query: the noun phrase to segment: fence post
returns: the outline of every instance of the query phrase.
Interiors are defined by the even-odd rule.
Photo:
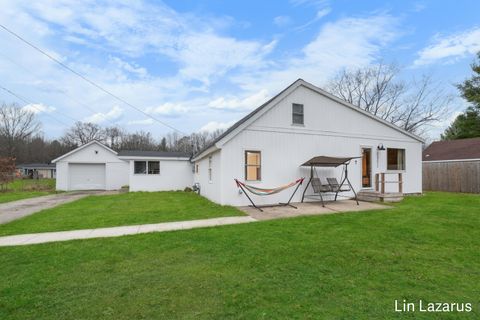
[[[375,191],[377,191],[378,193],[379,189],[379,175],[377,172],[375,175]]]

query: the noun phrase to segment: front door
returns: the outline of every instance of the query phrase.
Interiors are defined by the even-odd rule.
[[[372,187],[371,170],[372,172],[371,163],[372,161],[371,156],[371,148],[362,148],[362,187],[365,188],[370,188]]]

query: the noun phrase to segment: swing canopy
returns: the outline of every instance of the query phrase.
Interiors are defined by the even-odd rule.
[[[338,157],[320,156],[316,156],[307,161],[300,166],[317,167],[337,167],[341,165],[346,164],[353,159],[359,158],[361,157]]]

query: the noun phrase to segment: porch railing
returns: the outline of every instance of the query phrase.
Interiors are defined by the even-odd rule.
[[[382,172],[384,173],[376,173],[375,176],[375,191],[379,192],[383,194],[385,193],[385,184],[398,184],[398,191],[399,193],[403,193],[403,177],[402,173],[388,173]],[[396,175],[398,176],[398,180],[386,180],[386,175]]]

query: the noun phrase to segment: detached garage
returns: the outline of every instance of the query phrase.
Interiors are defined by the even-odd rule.
[[[124,185],[129,185],[129,179],[128,173],[129,163],[118,158],[117,152],[96,141],[92,141],[52,161],[56,166],[57,172],[56,189],[65,191],[78,190],[115,190],[119,189]]]

